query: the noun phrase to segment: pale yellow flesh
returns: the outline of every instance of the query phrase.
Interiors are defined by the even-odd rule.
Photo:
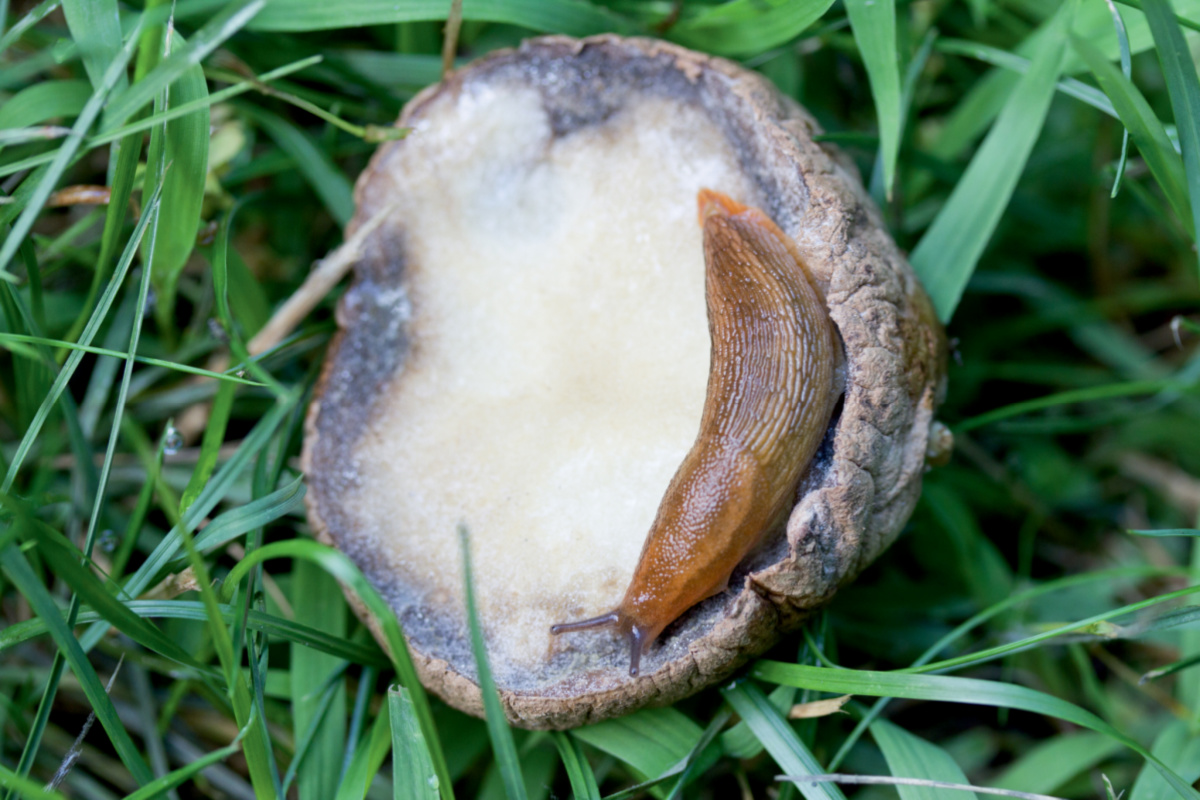
[[[414,348],[386,398],[380,401],[357,446],[358,490],[341,499],[366,545],[432,604],[461,609],[461,562],[456,527],[464,522],[471,532],[477,596],[497,677],[510,670],[537,670],[550,653],[572,649],[576,636],[609,636],[602,632],[549,637],[550,624],[604,613],[620,601],[666,486],[697,435],[708,372],[709,338],[705,313],[703,255],[695,205],[699,188],[714,188],[750,204],[756,200],[723,136],[706,117],[669,99],[647,99],[626,107],[607,121],[555,140],[535,91],[494,87],[441,99],[388,165],[403,203],[397,213],[407,234]]]

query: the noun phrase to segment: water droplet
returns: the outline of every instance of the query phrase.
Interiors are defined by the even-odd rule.
[[[207,322],[210,334],[213,338],[222,343],[228,342],[228,337],[224,328],[218,319],[210,317]]]
[[[439,781],[436,775],[432,776],[429,776],[428,781],[427,781],[430,788],[436,790],[439,786]]]
[[[117,543],[117,538],[113,530],[107,528],[99,535],[98,545],[101,551],[107,553],[111,553],[116,549]]]
[[[183,438],[180,432],[173,426],[169,426],[164,436],[164,442],[163,447],[165,455],[173,455],[177,453],[183,445]]]

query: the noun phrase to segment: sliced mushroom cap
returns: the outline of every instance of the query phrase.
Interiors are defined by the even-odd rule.
[[[846,159],[814,140],[816,121],[758,75],[726,61],[653,40],[604,36],[583,40],[548,36],[484,58],[422,93],[407,106],[398,124],[412,128],[409,138],[382,146],[357,183],[358,210],[346,233],[385,215],[363,244],[354,282],[338,306],[339,326],[308,419],[304,456],[310,518],[317,533],[352,557],[398,613],[424,684],[452,705],[478,715],[482,708],[464,610],[458,526],[469,529],[479,612],[501,700],[513,724],[534,728],[569,727],[676,700],[727,676],[826,601],[892,542],[917,501],[944,377],[945,340],[931,306]],[[628,675],[628,644],[608,629],[550,637],[550,624],[606,613],[620,603],[667,485],[698,434],[710,355],[697,191],[712,188],[767,214],[790,239],[821,287],[845,354],[836,391],[845,391],[819,451],[804,473],[785,524],[735,570],[729,589],[688,610],[647,650],[638,677]]]

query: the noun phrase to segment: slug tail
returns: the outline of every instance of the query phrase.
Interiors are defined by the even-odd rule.
[[[615,624],[619,621],[619,615],[617,611],[613,611],[603,615],[579,621],[563,623],[559,623],[551,626],[550,631],[551,635],[556,635],[567,632],[583,630]]]

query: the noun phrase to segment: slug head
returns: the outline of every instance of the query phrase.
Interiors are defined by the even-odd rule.
[[[636,677],[639,673],[640,659],[645,649],[657,637],[657,632],[652,634],[646,627],[637,624],[619,609],[600,616],[575,622],[554,624],[549,630],[552,635],[613,625],[626,637],[630,646],[630,665],[629,674]]]

